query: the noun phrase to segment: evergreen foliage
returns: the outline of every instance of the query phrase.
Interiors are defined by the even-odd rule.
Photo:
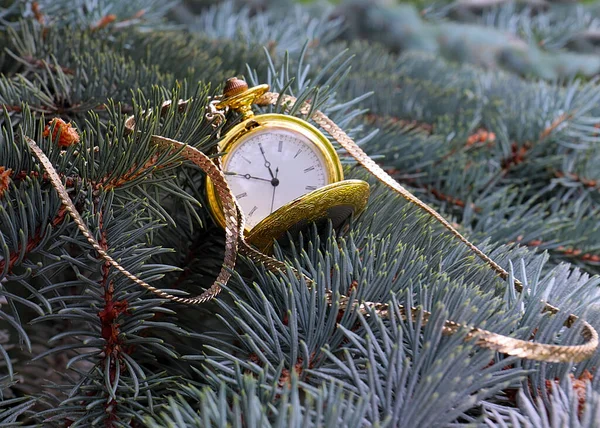
[[[201,9],[195,17],[180,3],[151,0],[49,0],[0,2],[0,106],[0,426],[420,426],[593,426],[600,416],[599,354],[579,364],[552,364],[508,358],[464,340],[468,330],[442,337],[443,322],[447,319],[523,339],[558,344],[577,344],[580,330],[561,327],[568,314],[575,313],[599,329],[600,217],[599,85],[584,68],[553,69],[568,58],[599,61],[590,36],[597,19],[596,6],[553,7],[532,16],[528,7],[510,4],[475,13],[463,3],[421,6],[421,16],[407,12],[407,6],[362,8],[366,2],[344,2],[335,8],[325,5],[245,8],[232,1]],[[278,245],[275,256],[313,277],[317,285],[311,290],[291,273],[276,275],[245,259],[239,262],[232,281],[218,299],[199,308],[173,304],[151,295],[105,264],[78,231],[24,140],[25,135],[37,141],[60,173],[74,203],[103,247],[128,270],[161,289],[196,294],[211,284],[222,264],[223,232],[212,220],[205,203],[203,173],[172,154],[156,154],[150,147],[151,133],[173,138],[210,153],[217,143],[217,133],[204,118],[206,102],[227,77],[244,74],[251,83],[269,83],[272,89],[313,101],[407,188],[455,222],[461,230],[527,286],[522,295],[480,263],[434,221],[377,183],[340,151],[348,176],[370,181],[372,192],[367,210],[342,230],[311,227],[293,243]],[[439,40],[451,28],[487,48],[485,34],[513,33],[543,59],[532,68],[494,47],[494,62],[482,51],[412,46],[400,31],[380,40],[359,40],[374,18],[415,20]],[[397,310],[387,318],[327,304],[325,290],[363,300],[418,306],[431,313],[430,319],[403,320]],[[167,99],[194,99],[183,113],[173,106],[164,117],[141,114]],[[69,146],[48,122],[57,116],[74,125],[80,141]],[[135,113],[141,133],[135,137],[124,132],[124,119]],[[540,298],[562,308],[557,316],[542,315]],[[367,11],[358,23],[348,19],[357,8]]]

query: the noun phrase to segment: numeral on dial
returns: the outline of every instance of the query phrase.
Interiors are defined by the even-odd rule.
[[[238,195],[236,195],[236,198],[239,199],[243,198],[247,196],[247,193],[245,192],[243,193],[242,193]]]
[[[312,165],[311,167],[304,169],[304,173],[310,172],[311,171],[315,169],[314,165],[313,167]]]
[[[304,188],[307,190],[316,190],[317,186],[310,186],[308,185]]]
[[[279,141],[278,146],[278,152],[282,152],[283,146],[282,148],[283,144],[283,141]]]
[[[251,216],[255,213],[258,208],[257,206],[254,206],[250,212],[249,211],[248,215]]]

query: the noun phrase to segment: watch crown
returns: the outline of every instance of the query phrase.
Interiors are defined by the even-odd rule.
[[[225,86],[223,90],[223,94],[224,98],[228,98],[236,95],[248,90],[248,84],[243,80],[236,77],[227,79]]]
[[[244,120],[248,119],[254,115],[251,107],[257,98],[265,94],[268,90],[269,86],[265,84],[256,86],[249,88],[247,83],[242,79],[234,77],[226,81],[223,91],[223,96],[216,107],[219,109],[224,109],[228,108],[240,114]]]

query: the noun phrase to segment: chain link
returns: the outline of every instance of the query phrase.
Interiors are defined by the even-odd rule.
[[[212,99],[209,96],[209,102],[206,108],[205,119],[210,122],[213,129],[219,128],[216,135],[217,139],[221,139],[221,131],[220,126],[225,123],[226,118],[226,114],[228,109],[220,109],[216,106],[221,102],[221,97],[216,97]]]

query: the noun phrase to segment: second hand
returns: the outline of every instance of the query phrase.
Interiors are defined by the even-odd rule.
[[[274,202],[275,194],[276,189],[279,184],[279,181],[277,177],[278,175],[278,168],[277,166],[275,175],[272,181],[271,182],[273,186],[273,193],[272,197],[271,208],[270,213],[273,213]]]

